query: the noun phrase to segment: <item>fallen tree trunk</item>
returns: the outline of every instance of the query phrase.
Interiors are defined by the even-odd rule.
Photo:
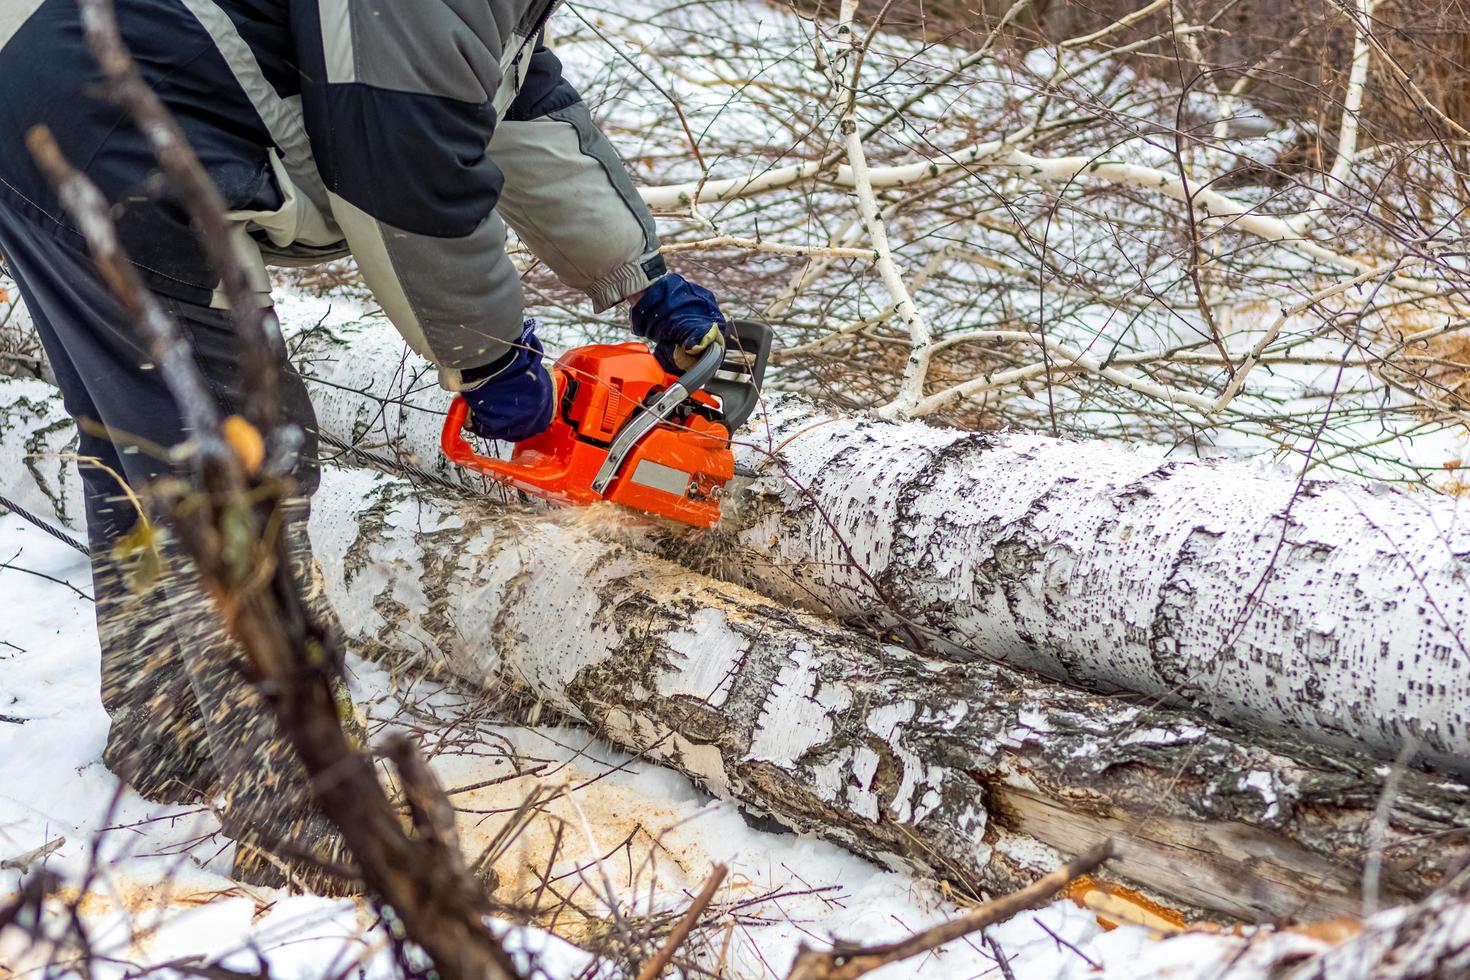
[[[483,689],[520,691],[578,719],[611,740],[687,771],[711,790],[875,858],[982,888],[1006,892],[1056,862],[1055,852],[1076,853],[1109,836],[1118,842],[1117,874],[1157,898],[1248,920],[1345,914],[1358,908],[1362,865],[1377,840],[1383,844],[1385,897],[1409,899],[1439,884],[1469,853],[1470,804],[1463,786],[1403,773],[1380,829],[1374,819],[1389,773],[1365,757],[1325,752],[1290,740],[1232,733],[1169,709],[1150,709],[1074,690],[998,664],[941,664],[586,532],[578,514],[539,516],[420,490],[376,473],[329,468],[313,508],[312,530],[329,594],[357,648],[416,660],[424,670],[445,669]],[[55,431],[61,405],[34,382],[0,382],[1,453],[10,461],[36,440],[21,420],[34,414],[37,430]],[[43,490],[21,466],[7,466],[2,492],[35,500],[76,500],[76,471],[62,465]]]
[[[1470,667],[1466,623],[1470,613],[1470,531],[1455,500],[1342,481],[1302,479],[1226,461],[1162,460],[1111,445],[1015,436],[991,437],[931,427],[829,416],[787,398],[751,427],[740,457],[763,475],[738,492],[717,535],[651,534],[646,546],[786,601],[798,602],[847,620],[878,620],[933,656],[962,661],[993,657],[1103,691],[1135,691],[1243,724],[1302,734],[1322,743],[1396,756],[1405,751],[1459,774],[1470,773]],[[449,481],[487,486],[446,464],[436,446],[444,395],[386,325],[374,324],[296,338],[324,433]]]
[[[357,643],[435,659],[461,677],[487,689],[507,680],[626,747],[672,763],[714,791],[867,854],[993,889],[1014,887],[1015,835],[1037,838],[1064,853],[1076,853],[1109,836],[1119,840],[1118,872],[1158,895],[1248,920],[1354,912],[1359,906],[1357,884],[1384,775],[1368,759],[1317,752],[1299,744],[1242,738],[1168,710],[1151,710],[1065,688],[999,665],[943,665],[839,628],[620,545],[593,539],[574,523],[491,514],[483,504],[428,497],[399,481],[345,472],[328,474],[312,527],[332,598]],[[1417,869],[1391,885],[1402,896],[1407,879],[1432,887],[1470,843],[1452,835],[1470,816],[1459,786],[1409,774],[1393,814],[1395,863],[1415,853],[1415,835],[1440,835]]]
[[[1170,460],[1111,444],[971,432],[829,415],[798,399],[773,397],[745,435],[739,460],[760,475],[732,496],[718,534],[698,536],[652,532],[645,545],[777,598],[894,630],[912,647],[957,663],[996,659],[1103,691],[1130,691],[1203,710],[1215,717],[1391,757],[1404,752],[1459,773],[1470,773],[1470,588],[1470,528],[1456,500],[1343,481],[1310,479],[1225,460]],[[459,480],[436,451],[444,395],[402,359],[403,345],[388,327],[374,324],[297,337],[303,371],[313,383],[323,431]]]

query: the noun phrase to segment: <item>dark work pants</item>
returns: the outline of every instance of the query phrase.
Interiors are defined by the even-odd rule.
[[[279,738],[267,706],[245,678],[240,651],[225,634],[189,563],[164,544],[158,575],[142,574],[138,507],[120,480],[148,507],[149,486],[171,469],[160,453],[188,438],[178,408],[124,311],[101,282],[89,258],[55,236],[60,229],[37,226],[0,202],[0,250],[35,322],[71,416],[78,422],[102,661],[102,698],[112,720],[106,762],[141,792],[155,799],[185,799],[217,787],[224,793],[226,832],[247,844],[340,862],[334,838],[311,804],[305,777],[289,746]],[[160,296],[189,341],[200,370],[225,415],[239,410],[240,398],[235,340],[228,313]],[[298,572],[309,571],[309,545],[305,536],[305,503],[317,484],[315,419],[303,383],[288,361],[280,364],[283,415],[307,431],[307,444],[298,476],[301,502],[292,529]],[[264,870],[282,866],[251,849]]]

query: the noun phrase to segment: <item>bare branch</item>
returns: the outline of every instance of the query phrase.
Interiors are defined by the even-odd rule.
[[[882,967],[932,950],[1046,903],[1077,877],[1092,873],[1112,856],[1112,844],[1106,841],[1023,889],[980,906],[963,916],[916,934],[898,942],[866,947],[853,947],[840,944],[832,951],[817,951],[803,946],[787,976],[787,980],[851,980]]]

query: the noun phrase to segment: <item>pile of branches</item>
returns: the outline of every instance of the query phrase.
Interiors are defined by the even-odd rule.
[[[736,312],[770,318],[783,341],[775,384],[892,417],[932,417],[975,427],[1017,426],[1079,436],[1145,438],[1200,451],[1223,445],[1384,479],[1444,484],[1452,443],[1437,456],[1408,459],[1406,440],[1463,427],[1470,363],[1462,340],[1470,312],[1462,206],[1467,142],[1459,90],[1444,80],[1458,35],[1424,34],[1454,12],[1375,0],[1295,4],[1279,44],[1265,44],[1239,3],[1054,4],[1038,27],[1032,3],[1004,4],[953,29],[904,23],[905,4],[827,3],[753,18],[746,2],[717,2],[568,16],[558,42],[646,186],[675,262],[709,278]],[[530,263],[539,307],[554,319],[574,302]]]

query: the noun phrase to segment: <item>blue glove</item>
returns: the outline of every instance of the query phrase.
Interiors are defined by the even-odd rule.
[[[466,424],[472,432],[484,439],[518,442],[541,433],[552,423],[556,405],[556,386],[543,358],[543,348],[534,332],[534,320],[526,320],[522,333],[512,350],[491,365],[464,371],[461,376],[468,387],[459,392],[470,408]]]
[[[671,373],[679,373],[688,368],[712,342],[724,345],[728,324],[712,292],[671,272],[653,282],[629,312],[633,334],[655,341],[654,353],[661,365]]]

